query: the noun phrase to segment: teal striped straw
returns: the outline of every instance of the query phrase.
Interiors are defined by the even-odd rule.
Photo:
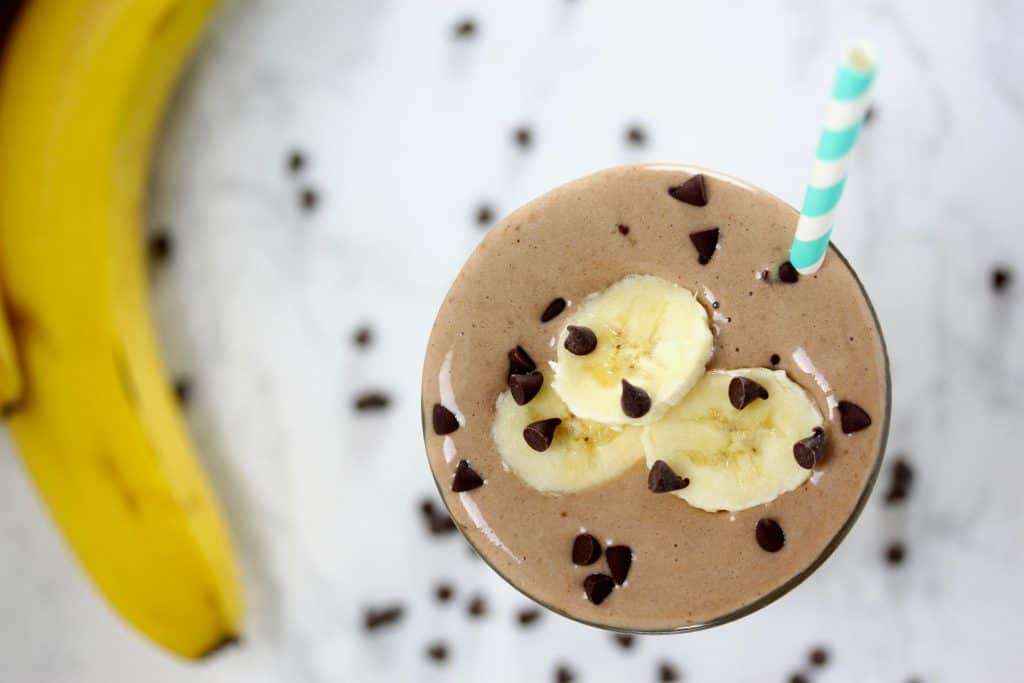
[[[839,68],[831,98],[826,112],[825,123],[816,152],[816,158],[790,252],[790,261],[801,274],[811,274],[819,269],[825,257],[834,225],[834,214],[846,183],[848,161],[863,124],[864,117],[869,107],[872,87],[877,71],[876,59],[870,49],[862,45],[856,45],[846,50]]]

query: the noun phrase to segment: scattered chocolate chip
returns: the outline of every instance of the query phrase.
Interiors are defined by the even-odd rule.
[[[192,383],[190,379],[186,377],[177,377],[173,383],[173,389],[177,402],[183,406],[188,404],[192,394]]]
[[[543,374],[537,370],[523,374],[512,374],[508,380],[508,384],[512,397],[518,405],[526,405],[535,397],[540,390],[543,384]]]
[[[524,150],[529,148],[533,142],[533,134],[531,129],[527,126],[523,125],[516,128],[513,133],[513,139],[517,146]]]
[[[541,615],[541,611],[535,608],[530,607],[524,608],[519,611],[517,617],[518,622],[521,626],[526,627],[530,626],[537,622]]]
[[[642,146],[646,144],[647,140],[647,135],[645,130],[641,126],[634,124],[627,128],[625,136],[627,143],[633,146]]]
[[[306,165],[306,159],[304,154],[298,150],[292,150],[287,157],[287,169],[292,173],[297,173],[303,170]]]
[[[599,559],[602,553],[602,549],[598,540],[590,534],[583,533],[576,536],[573,544],[571,556],[574,565],[583,566],[591,565]]]
[[[780,281],[790,284],[798,282],[799,278],[799,273],[789,260],[779,265],[778,276]]]
[[[352,340],[357,347],[365,348],[371,345],[373,338],[373,334],[371,328],[367,326],[361,326],[353,333]]]
[[[837,407],[840,413],[841,420],[841,429],[846,434],[851,434],[864,429],[872,424],[872,420],[866,411],[857,404],[847,401],[839,401]]]
[[[169,233],[164,230],[158,230],[149,237],[147,245],[147,249],[150,260],[155,264],[163,264],[169,262],[173,255],[173,241]]]
[[[508,352],[508,356],[510,364],[508,375],[528,373],[536,369],[536,364],[530,356],[522,346],[517,346]]]
[[[631,649],[635,643],[635,638],[633,635],[616,633],[613,637],[620,647],[627,650]]]
[[[1013,277],[1011,273],[1007,268],[1001,267],[996,267],[991,272],[991,287],[996,293],[1001,293],[1008,289],[1012,283]]]
[[[870,105],[868,109],[866,110],[863,121],[864,125],[867,125],[871,123],[877,115],[875,105]]]
[[[396,623],[404,616],[404,608],[399,605],[390,605],[385,607],[375,608],[367,608],[364,613],[363,623],[366,630],[370,631]]]
[[[776,366],[780,363],[781,359],[781,357],[777,354],[772,354],[770,358],[770,364],[774,366]]]
[[[568,333],[564,343],[565,348],[575,355],[583,356],[592,353],[596,348],[598,342],[596,334],[590,328],[579,326],[569,325],[567,328]]]
[[[636,419],[642,417],[649,412],[652,403],[649,394],[644,390],[631,384],[626,379],[621,380],[622,388],[622,392],[620,401],[620,405],[624,414],[628,417]]]
[[[662,683],[672,683],[679,680],[679,676],[677,671],[674,666],[667,662],[663,662],[659,664],[658,671],[658,680]]]
[[[664,493],[682,489],[687,487],[690,483],[689,479],[679,476],[664,460],[657,460],[652,466],[648,476],[648,488],[653,493]]]
[[[469,38],[475,35],[477,30],[477,26],[475,20],[467,17],[461,20],[455,24],[453,32],[455,37],[461,39]]]
[[[451,489],[454,492],[459,493],[473,490],[483,485],[484,481],[480,476],[469,464],[467,460],[460,460],[457,466],[454,476]]]
[[[811,650],[808,658],[811,665],[815,667],[823,667],[828,663],[829,657],[828,651],[823,646],[818,646]]]
[[[819,427],[815,427],[811,436],[805,438],[794,444],[793,449],[794,458],[799,465],[805,469],[811,469],[821,462],[824,455],[825,441],[824,431]]]
[[[789,683],[810,683],[807,677],[800,673],[795,673],[790,676],[788,680]]]
[[[420,509],[422,514],[427,524],[428,531],[433,535],[441,535],[454,532],[457,528],[454,522],[447,511],[448,510],[435,508],[434,503],[428,499],[421,500]]]
[[[475,219],[477,224],[482,227],[488,226],[493,220],[494,212],[492,207],[488,204],[481,204],[476,208]]]
[[[558,316],[565,310],[567,303],[564,298],[559,297],[552,300],[544,310],[541,316],[541,322],[544,323],[548,322]]]
[[[783,548],[785,541],[785,536],[781,527],[775,520],[768,518],[763,518],[757,522],[755,533],[756,539],[760,547],[767,552],[773,553],[777,552]]]
[[[435,596],[438,601],[442,603],[446,603],[450,601],[454,594],[454,590],[450,584],[446,583],[440,583],[435,589]]]
[[[741,410],[754,401],[758,399],[769,399],[769,392],[759,383],[747,377],[735,377],[731,379],[728,388],[728,394],[730,402],[736,410]]]
[[[319,203],[319,195],[313,188],[304,188],[300,193],[299,197],[300,207],[307,212],[311,212],[316,209]]]
[[[612,577],[616,584],[621,586],[625,583],[632,563],[633,555],[631,547],[623,545],[614,545],[607,548],[605,551],[606,560]]]
[[[902,542],[897,541],[889,544],[885,550],[885,558],[888,564],[895,566],[900,564],[904,561],[906,554],[906,548]]]
[[[437,642],[428,646],[426,652],[427,656],[434,662],[441,663],[447,660],[448,656],[448,647],[443,643]]]
[[[357,397],[354,403],[355,410],[362,412],[379,411],[386,409],[390,404],[390,398],[386,394],[376,391],[370,391],[362,394]]]
[[[623,224],[618,224],[617,228],[619,233],[624,236],[629,235],[630,231],[630,226]]]
[[[487,614],[487,606],[485,600],[480,596],[474,596],[469,603],[467,607],[467,614],[474,618],[478,618]]]
[[[455,415],[447,408],[440,404],[434,404],[432,411],[432,422],[434,431],[438,435],[446,435],[455,432],[459,427],[459,423]]]
[[[679,201],[695,206],[702,207],[708,203],[705,181],[703,174],[697,174],[680,185],[669,188],[668,192],[671,196]]]
[[[718,227],[690,233],[689,237],[698,254],[698,264],[705,265],[710,261],[716,250],[720,235],[720,231]]]
[[[600,605],[611,593],[615,586],[614,580],[609,576],[605,574],[596,573],[590,575],[585,578],[583,585],[586,596],[594,605]]]
[[[556,668],[555,675],[555,683],[573,683],[575,680],[575,674],[566,665],[561,665]]]
[[[523,430],[523,437],[527,444],[534,450],[540,452],[546,451],[550,446],[553,440],[556,429],[563,422],[558,418],[549,418],[549,419],[537,421],[530,424]]]
[[[890,486],[885,496],[885,502],[888,504],[895,504],[904,501],[909,494],[914,476],[914,472],[910,464],[905,460],[901,458],[895,461],[892,466],[892,477],[890,482]]]
[[[771,277],[770,276],[770,271],[768,270],[763,270],[761,273],[761,277],[760,279],[765,282],[770,282]]]

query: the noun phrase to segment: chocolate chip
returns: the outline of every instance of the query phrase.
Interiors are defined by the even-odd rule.
[[[777,354],[772,354],[770,358],[770,364],[774,366],[776,366],[780,363],[781,359],[781,357]]]
[[[825,439],[824,431],[820,427],[816,427],[813,431],[812,435],[801,440],[794,444],[793,449],[794,458],[799,465],[805,469],[811,469],[821,462],[824,455]]]
[[[357,397],[354,403],[355,410],[362,412],[379,411],[386,409],[390,404],[390,399],[388,395],[378,391],[370,391],[362,394]]]
[[[807,677],[800,673],[795,673],[790,676],[788,680],[789,683],[810,683]]]
[[[710,261],[716,250],[720,234],[719,228],[711,228],[704,230],[690,233],[689,237],[698,254],[698,264],[705,265]]]
[[[736,410],[741,410],[755,400],[760,399],[769,399],[769,392],[759,383],[746,377],[735,377],[731,379],[728,388],[728,394],[730,402]]]
[[[552,300],[541,314],[541,322],[544,323],[548,322],[558,316],[565,310],[567,303],[564,298],[559,297]]]
[[[399,605],[391,605],[389,606],[374,608],[367,608],[364,613],[363,623],[366,630],[370,631],[396,623],[404,616],[404,608]]]
[[[455,24],[453,32],[455,37],[461,39],[469,38],[475,35],[477,30],[477,26],[473,18],[464,18]]]
[[[600,605],[611,593],[615,586],[614,580],[609,576],[605,574],[596,573],[590,575],[585,578],[583,585],[586,596],[594,605]]]
[[[300,192],[299,199],[300,207],[308,213],[316,209],[319,203],[319,195],[313,188],[305,188]]]
[[[626,379],[621,380],[622,390],[620,404],[623,412],[627,417],[634,418],[640,418],[649,412],[652,403],[649,394],[644,390],[629,383]]]
[[[358,347],[365,348],[371,345],[373,338],[373,334],[372,329],[368,326],[361,326],[354,331],[352,338],[353,343]]]
[[[778,276],[780,281],[790,284],[798,282],[799,278],[799,273],[789,260],[779,265]]]
[[[155,264],[163,264],[169,262],[174,252],[173,241],[169,233],[164,230],[158,230],[149,237],[147,245],[147,249],[150,260]]]
[[[574,565],[583,566],[591,565],[599,559],[602,553],[602,549],[598,540],[590,534],[583,533],[576,536],[573,544],[571,556]]]
[[[536,364],[530,356],[522,346],[517,346],[508,352],[508,356],[510,365],[508,375],[528,373],[536,369]]]
[[[631,547],[623,545],[614,545],[607,548],[605,551],[606,560],[612,577],[616,584],[621,586],[625,583],[632,563],[633,555]]]
[[[530,423],[523,431],[523,437],[527,444],[534,450],[540,452],[546,451],[550,446],[553,440],[556,429],[563,422],[558,418],[551,418]]]
[[[446,583],[440,583],[435,589],[435,596],[438,601],[442,603],[446,603],[450,601],[454,594],[454,590],[450,584]]]
[[[556,668],[555,675],[555,683],[573,683],[575,680],[575,674],[566,665],[561,665]]]
[[[896,460],[892,466],[892,477],[889,488],[885,496],[885,502],[888,504],[894,504],[904,501],[909,494],[912,484],[914,476],[914,472],[910,464],[905,460],[901,458]]]
[[[888,564],[895,566],[900,564],[904,561],[906,554],[906,549],[903,543],[897,541],[889,544],[885,550],[885,558]]]
[[[565,348],[575,355],[583,356],[592,353],[595,349],[598,342],[596,334],[590,329],[586,327],[569,325],[567,328],[568,333],[564,343]]]
[[[487,606],[485,600],[480,596],[474,596],[469,603],[467,607],[467,614],[472,617],[477,618],[484,616],[487,612]]]
[[[453,492],[459,493],[473,490],[483,485],[484,481],[480,476],[469,464],[466,460],[460,460],[457,466],[454,476],[451,488]]]
[[[702,207],[708,203],[705,181],[703,174],[697,174],[680,185],[669,188],[668,192],[671,196],[679,201],[695,206]]]
[[[865,126],[869,124],[877,117],[876,109],[874,105],[870,105],[866,111],[864,117],[863,122]]]
[[[475,219],[479,226],[484,227],[490,224],[493,220],[494,213],[492,207],[488,204],[481,204],[476,208]]]
[[[288,154],[287,161],[287,169],[293,173],[297,173],[303,170],[306,165],[306,159],[304,154],[298,150],[293,150]]]
[[[526,627],[530,626],[537,622],[541,615],[541,613],[538,609],[530,607],[531,608],[524,608],[519,611],[517,617],[518,622],[521,626]]]
[[[613,637],[620,647],[627,650],[631,649],[635,643],[635,636],[628,634],[620,634],[616,633]]]
[[[662,683],[671,683],[679,680],[679,676],[677,670],[669,662],[661,662],[658,668],[658,680]]]
[[[174,380],[173,389],[176,399],[181,406],[187,405],[192,395],[192,383],[190,379],[186,377],[179,377]]]
[[[661,460],[657,460],[652,466],[648,476],[648,488],[653,493],[664,493],[682,489],[687,487],[690,482],[688,478],[684,478],[675,473],[665,461]]]
[[[540,390],[543,384],[543,375],[538,371],[534,371],[523,374],[512,374],[508,380],[508,384],[512,397],[518,405],[526,405],[535,397]]]
[[[426,653],[431,660],[438,663],[441,663],[447,660],[448,656],[448,648],[444,643],[436,642],[427,647]]]
[[[872,424],[872,420],[866,411],[857,404],[847,401],[839,401],[837,407],[840,413],[841,421],[841,429],[846,434],[851,434],[864,429]]]
[[[642,146],[646,144],[647,140],[647,135],[645,130],[641,126],[633,124],[627,128],[625,137],[628,143],[633,146]]]
[[[436,509],[434,503],[428,499],[421,500],[420,509],[422,514],[427,524],[428,531],[433,535],[441,535],[454,532],[457,528],[446,509]]]
[[[777,552],[783,548],[785,541],[785,536],[781,527],[775,520],[768,518],[763,518],[757,522],[755,533],[757,542],[762,549],[768,552],[773,553]]]
[[[1012,283],[1013,279],[1012,273],[1006,268],[1002,267],[996,267],[991,272],[991,288],[997,293],[1001,293],[1008,289]]]
[[[624,236],[629,235],[630,231],[630,226],[623,224],[618,224],[617,228],[619,233]]]
[[[518,146],[522,149],[527,149],[532,145],[533,139],[533,134],[531,129],[527,126],[523,125],[516,128],[513,133],[513,138],[517,146]]]
[[[828,651],[823,647],[819,646],[811,650],[808,658],[811,665],[815,667],[824,667],[828,662],[829,658]]]
[[[455,432],[459,427],[459,423],[455,415],[447,408],[440,404],[434,404],[432,411],[432,417],[433,429],[437,435],[446,435]]]

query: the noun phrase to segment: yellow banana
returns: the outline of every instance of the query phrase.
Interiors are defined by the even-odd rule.
[[[141,226],[150,153],[168,95],[216,0],[29,0],[12,31],[0,71],[0,275],[13,347],[0,329],[0,399],[16,399],[8,421],[20,455],[63,534],[103,594],[126,619],[154,641],[185,657],[199,657],[238,637],[242,616],[241,588],[228,534],[168,387],[147,304]]]

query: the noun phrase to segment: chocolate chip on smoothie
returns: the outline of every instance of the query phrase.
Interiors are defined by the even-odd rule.
[[[574,565],[583,566],[591,565],[599,559],[602,553],[602,549],[598,540],[593,536],[587,533],[583,533],[576,536],[574,540],[571,556]]]
[[[626,140],[630,145],[637,146],[642,146],[646,144],[647,140],[647,135],[645,130],[640,126],[635,124],[628,127],[626,131]]]
[[[510,365],[508,374],[524,374],[532,371],[536,369],[536,364],[530,356],[522,346],[517,346],[508,352],[508,357]]]
[[[548,322],[558,316],[565,310],[567,303],[564,298],[559,297],[552,300],[544,310],[540,318],[542,323]]]
[[[489,204],[483,203],[476,208],[475,218],[477,225],[483,227],[488,225],[493,221],[494,212],[492,208]]]
[[[736,410],[741,410],[755,400],[760,399],[769,399],[769,394],[766,388],[757,382],[746,377],[734,377],[730,382],[728,388],[728,394],[730,402]]]
[[[432,422],[434,431],[438,435],[446,435],[455,432],[459,427],[459,423],[455,415],[447,408],[440,404],[434,404],[432,411]]]
[[[997,293],[1002,293],[1007,290],[1012,283],[1013,278],[1011,273],[1006,267],[996,267],[991,272],[991,288]]]
[[[367,608],[364,613],[363,623],[366,630],[371,631],[396,623],[404,616],[404,608],[399,605],[390,605],[383,607],[375,607]]]
[[[598,342],[596,334],[590,329],[586,327],[570,325],[567,328],[568,333],[564,343],[564,347],[573,354],[581,356],[590,354],[595,350]]]
[[[663,662],[659,664],[658,671],[658,680],[662,683],[672,683],[679,680],[679,674],[674,666],[667,662]]]
[[[618,645],[624,649],[629,650],[635,645],[635,636],[628,634],[618,634],[618,633],[613,636]]]
[[[563,422],[558,418],[549,418],[549,419],[537,421],[530,424],[523,430],[523,437],[527,444],[534,450],[540,452],[546,451],[550,446],[553,440],[556,429]]]
[[[469,38],[475,35],[477,30],[476,22],[471,18],[464,18],[455,24],[453,31],[455,37],[461,39]]]
[[[648,488],[653,493],[664,493],[682,489],[688,486],[690,482],[689,479],[680,476],[672,470],[670,466],[663,460],[657,460],[652,466],[648,476]]]
[[[847,401],[839,401],[837,407],[840,413],[842,431],[846,434],[851,434],[862,430],[868,427],[872,424],[872,420],[866,411],[857,404]]]
[[[438,663],[442,663],[447,660],[448,654],[448,648],[443,642],[435,642],[427,647],[426,652],[427,656],[433,661]]]
[[[889,544],[885,550],[885,558],[888,564],[895,566],[900,564],[904,561],[906,554],[906,549],[903,543],[898,541],[896,541]]]
[[[480,596],[474,596],[467,606],[467,614],[472,617],[477,618],[484,616],[487,612],[487,606],[485,600]]]
[[[816,427],[813,431],[812,435],[801,440],[794,444],[793,449],[794,458],[799,465],[805,469],[811,469],[819,463],[820,463],[824,455],[825,439],[824,431],[820,427]]]
[[[828,651],[822,646],[814,647],[809,654],[808,659],[811,665],[815,667],[823,667],[828,663],[829,657]]]
[[[782,549],[785,543],[785,535],[780,525],[775,520],[768,518],[763,518],[756,524],[755,534],[757,542],[761,548],[767,552],[774,553]]]
[[[527,126],[523,125],[516,128],[513,133],[513,139],[517,146],[523,149],[527,149],[533,144],[533,135],[532,130]]]
[[[695,206],[702,207],[708,203],[705,181],[703,174],[697,174],[686,181],[681,185],[670,187],[668,192],[671,196],[679,201]]]
[[[390,397],[382,392],[376,391],[370,391],[362,394],[357,397],[354,403],[355,410],[362,412],[379,411],[386,409],[390,404]]]
[[[556,668],[555,675],[555,683],[573,683],[575,680],[575,674],[566,665],[561,665]]]
[[[707,265],[714,254],[716,250],[720,235],[720,231],[718,227],[690,233],[689,237],[698,254],[698,263],[702,265]]]
[[[631,384],[626,379],[621,380],[622,390],[620,404],[624,414],[628,417],[636,419],[641,417],[648,413],[652,404],[649,394],[644,390]]]
[[[583,583],[584,590],[587,597],[593,605],[600,605],[611,593],[615,586],[615,582],[612,577],[605,574],[595,573],[586,577]]]
[[[460,460],[455,472],[451,488],[453,492],[459,493],[473,490],[482,486],[484,482],[480,476],[469,464],[466,460]]]
[[[778,276],[780,281],[790,284],[798,282],[799,278],[799,273],[789,260],[779,265]]]
[[[630,232],[630,226],[621,223],[617,225],[617,227],[619,233],[624,236],[628,236]]]
[[[512,397],[518,405],[526,405],[535,397],[540,390],[543,384],[543,376],[541,372],[537,371],[533,371],[522,374],[512,374],[508,380],[508,384]]]
[[[521,626],[526,627],[533,625],[541,616],[540,610],[530,607],[520,609],[517,615],[517,621]]]
[[[770,364],[774,366],[776,366],[780,363],[781,359],[781,357],[777,354],[772,354],[770,358]]]
[[[623,545],[614,545],[607,548],[605,551],[606,560],[612,577],[616,584],[621,586],[625,583],[632,563],[633,555],[631,547]]]

